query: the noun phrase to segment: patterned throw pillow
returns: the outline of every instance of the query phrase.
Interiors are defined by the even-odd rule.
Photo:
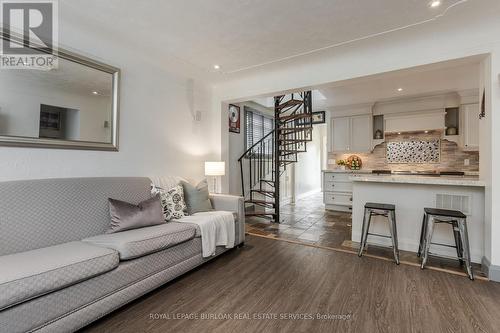
[[[187,208],[184,199],[183,187],[180,184],[169,190],[166,190],[156,186],[152,185],[151,194],[155,195],[159,193],[163,210],[163,214],[166,222],[167,222],[173,219],[179,219],[185,216],[185,211]]]

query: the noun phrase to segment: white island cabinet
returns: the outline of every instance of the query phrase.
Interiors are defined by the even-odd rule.
[[[327,170],[323,170],[323,189],[325,209],[329,210],[350,212],[352,209],[352,182],[350,179],[351,175],[364,173],[363,171]]]
[[[349,178],[353,181],[352,232],[352,239],[355,243],[360,241],[363,217],[364,205],[368,202],[391,204],[396,205],[396,215],[399,249],[417,253],[419,245],[419,239],[424,208],[438,208],[460,210],[467,216],[467,223],[472,262],[480,263],[484,252],[484,183],[475,177],[436,177],[393,175],[354,175]],[[437,224],[434,229],[433,242],[437,243],[453,245],[454,241],[452,229],[448,224]],[[387,221],[382,217],[373,217],[369,233],[388,235],[389,231]],[[435,245],[431,245],[431,252],[438,255],[456,258],[456,249]],[[391,246],[391,240],[376,236],[368,236],[368,244]]]

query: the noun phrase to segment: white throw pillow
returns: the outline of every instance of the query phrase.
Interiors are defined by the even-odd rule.
[[[185,216],[185,212],[187,208],[185,203],[183,189],[182,185],[178,185],[168,190],[156,186],[152,184],[151,194],[155,195],[159,193],[163,210],[163,214],[166,222],[167,222],[173,219],[179,219]]]

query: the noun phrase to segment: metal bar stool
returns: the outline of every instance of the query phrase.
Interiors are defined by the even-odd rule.
[[[368,235],[373,235],[392,239],[393,249],[394,256],[396,264],[400,263],[399,259],[399,255],[397,235],[396,221],[395,210],[395,205],[390,204],[372,203],[365,203],[362,231],[360,246],[358,256],[361,257],[366,246]],[[391,236],[369,233],[369,230],[372,216],[383,216],[388,218],[389,224],[389,228]]]
[[[422,223],[419,248],[417,255],[422,258],[421,266],[422,270],[425,266],[428,259],[429,251],[431,244],[448,247],[456,248],[458,259],[461,265],[465,264],[468,277],[472,280],[474,279],[470,257],[470,252],[467,228],[466,217],[462,212],[454,210],[439,209],[433,208],[424,208],[424,215]],[[434,243],[433,244],[432,239],[434,228],[434,224],[438,224],[440,223],[445,223],[452,226],[455,242],[455,246],[446,244]]]

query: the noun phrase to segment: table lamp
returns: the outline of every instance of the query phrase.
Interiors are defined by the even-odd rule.
[[[218,190],[219,186],[218,185],[218,180],[220,176],[224,176],[225,174],[225,162],[221,161],[217,162],[205,162],[205,176],[207,176],[212,177],[213,181],[213,192],[211,193],[219,193]]]

